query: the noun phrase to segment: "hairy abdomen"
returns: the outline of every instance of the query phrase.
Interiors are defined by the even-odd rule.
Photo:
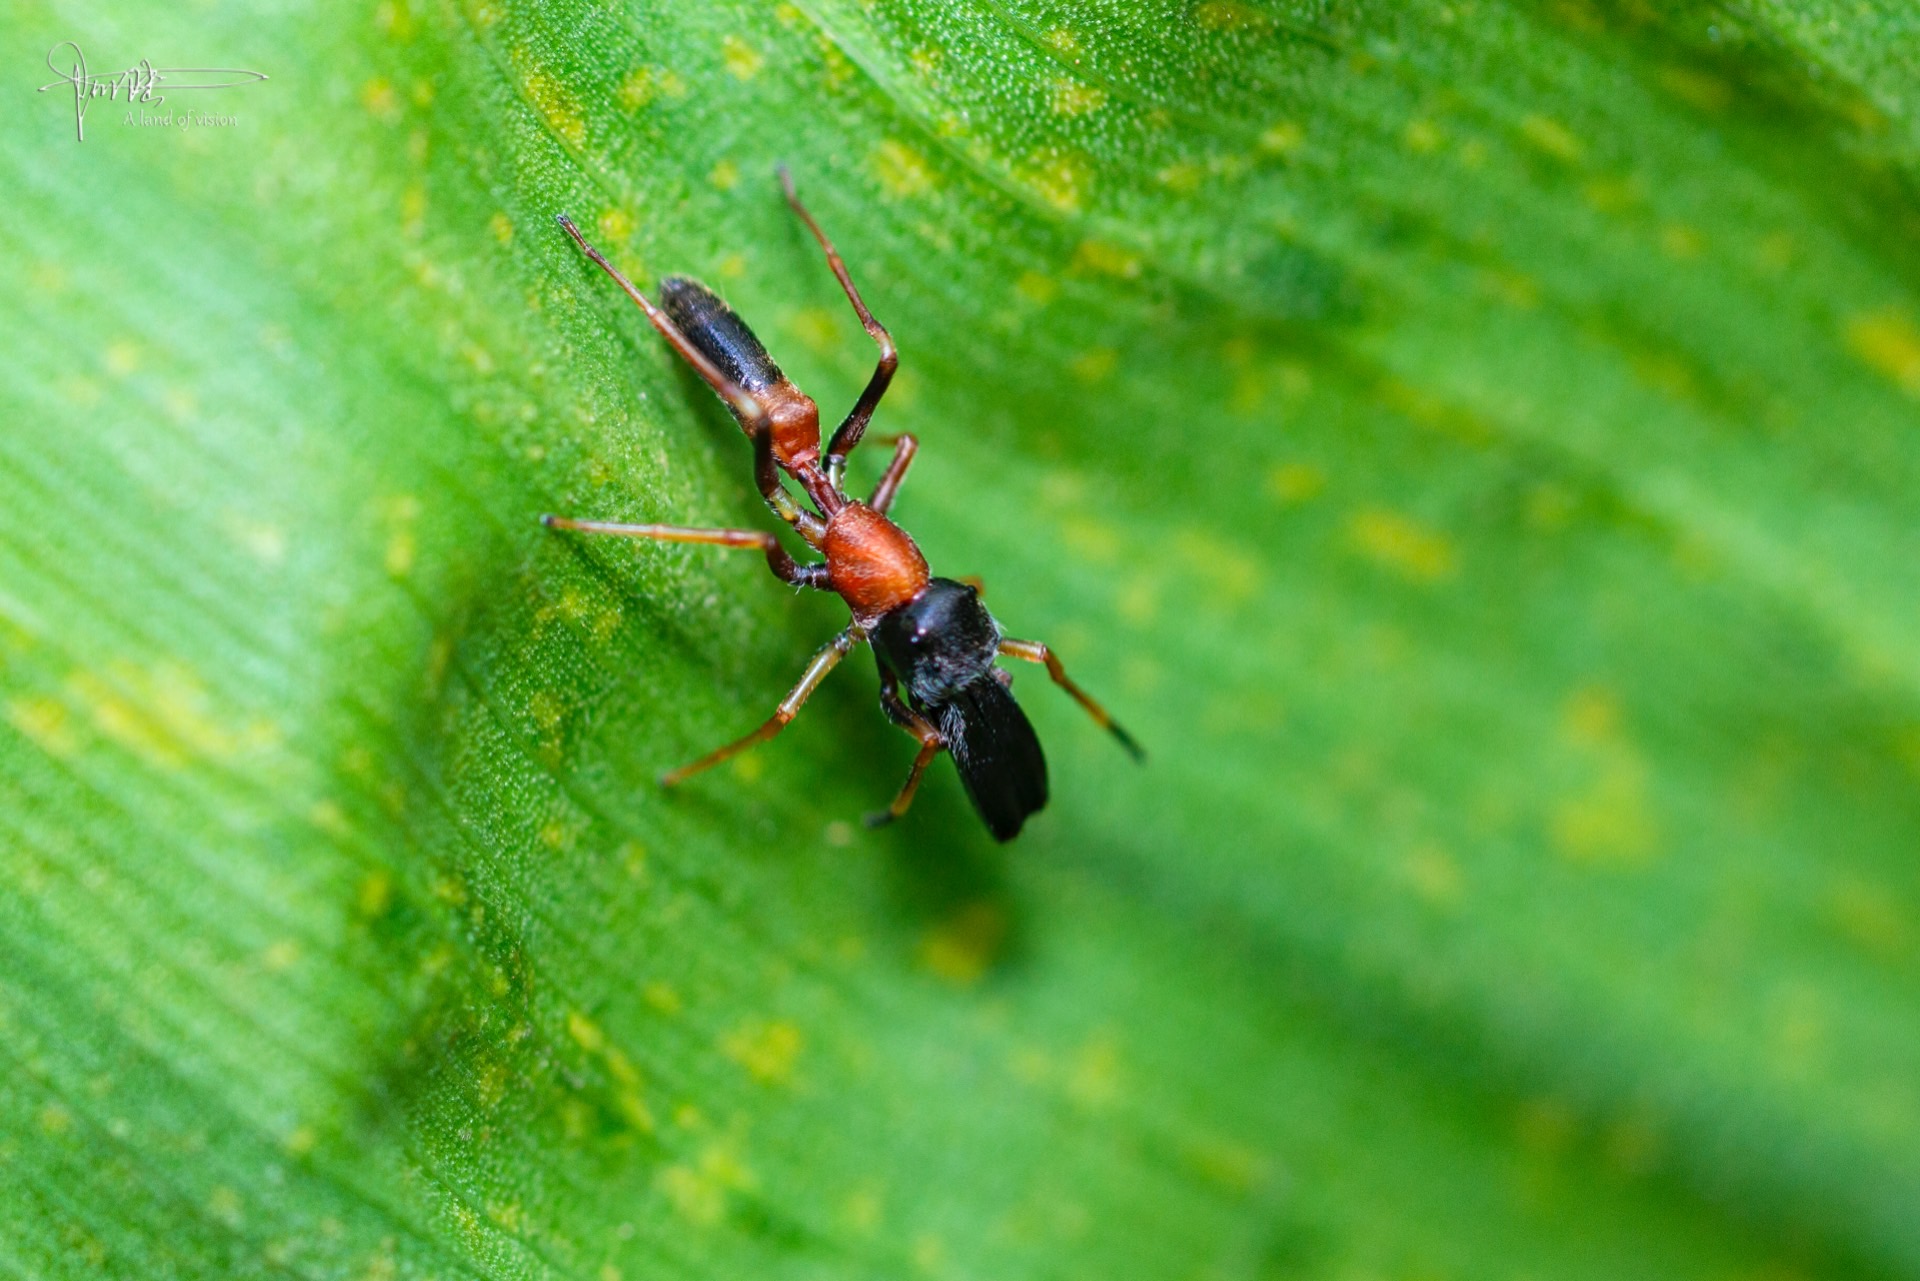
[[[977,813],[998,841],[1007,841],[1019,832],[1026,818],[1046,805],[1048,797],[1047,765],[1037,736],[1010,692],[990,672],[955,694],[951,699],[930,709]]]
[[[731,379],[754,393],[765,392],[787,381],[784,374],[743,320],[706,286],[687,277],[670,276],[660,282],[660,306],[688,340]]]
[[[690,278],[674,276],[660,282],[660,307],[684,335],[722,374],[754,395],[768,413],[775,456],[790,470],[813,463],[819,456],[818,410],[814,402],[789,381],[742,318],[705,286]]]

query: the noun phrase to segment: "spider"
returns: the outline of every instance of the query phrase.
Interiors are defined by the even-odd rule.
[[[753,444],[755,482],[769,508],[824,558],[820,563],[800,564],[766,531],[607,522],[543,515],[549,529],[761,550],[774,574],[787,584],[836,592],[850,609],[851,623],[815,655],[795,686],[761,727],[660,778],[667,788],[778,734],[837,663],[864,641],[876,653],[883,711],[920,744],[910,772],[890,806],[866,820],[877,827],[906,814],[927,767],[943,749],[951,755],[971,804],[997,841],[1011,840],[1048,799],[1047,763],[1034,729],[1010,692],[1011,674],[995,666],[1001,656],[1043,664],[1052,678],[1137,760],[1145,758],[1138,743],[1068,676],[1045,643],[1007,637],[983,604],[977,584],[932,575],[915,542],[887,515],[918,448],[914,435],[898,435],[886,470],[865,502],[848,496],[843,481],[847,457],[860,442],[898,364],[896,345],[862,300],[838,252],[799,199],[785,166],[777,171],[788,204],[818,243],[860,322],[879,347],[879,361],[861,396],[822,450],[818,407],[780,369],[743,320],[706,286],[682,275],[662,279],[657,306],[592,246],[564,213],[556,219],[586,255],[616,282],[675,350],[721,396]],[[804,505],[784,486],[782,473],[801,487]]]

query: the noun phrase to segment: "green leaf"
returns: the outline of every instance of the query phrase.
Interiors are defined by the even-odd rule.
[[[22,8],[0,26],[17,89],[0,143],[0,422],[0,1272],[25,1277],[1920,1277],[1920,525],[1920,27],[1887,2],[894,0],[239,9],[123,2]],[[858,393],[875,354],[772,179],[784,159],[904,355],[877,430],[917,432],[924,449],[898,510],[941,573],[981,575],[1008,631],[1044,639],[1150,748],[1137,768],[1034,670],[1017,684],[1051,754],[1054,802],[1011,847],[986,838],[943,761],[904,823],[866,832],[912,757],[853,661],[774,743],[665,795],[655,777],[759,722],[844,615],[773,584],[752,555],[556,536],[539,513],[764,527],[738,429],[552,221],[564,210],[643,284],[683,271],[720,287],[831,416]],[[71,91],[21,88],[64,39],[95,64],[258,69],[266,82],[93,103],[77,140]]]

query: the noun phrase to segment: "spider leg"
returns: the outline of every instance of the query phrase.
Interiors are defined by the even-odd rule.
[[[763,550],[772,572],[783,581],[793,585],[828,590],[826,566],[797,564],[773,535],[762,531],[719,528],[700,528],[661,524],[635,524],[575,519],[548,514],[540,518],[546,528],[584,533],[651,539],[660,541],[707,544],[738,548],[757,548]]]
[[[910,434],[902,434],[893,438],[895,451],[885,471],[872,492],[868,505],[881,514],[885,514],[891,506],[917,451],[917,438]]]
[[[766,406],[745,387],[727,375],[681,331],[671,318],[640,291],[589,242],[565,214],[555,217],[588,258],[604,270],[642,311],[672,347],[733,409],[755,448],[755,480],[766,502],[781,519],[796,527],[809,542],[817,544],[825,528],[820,518],[801,508],[780,484],[772,447],[773,423]]]
[[[1098,724],[1110,732],[1137,762],[1145,759],[1144,748],[1093,699],[1068,677],[1059,660],[1043,642],[1007,638],[1000,641],[999,652],[1003,655],[1044,664],[1054,682],[1068,692]]]
[[[915,736],[921,745],[907,778],[891,805],[885,810],[866,816],[867,826],[876,828],[891,823],[906,813],[928,766],[945,745],[941,736],[931,723],[907,706],[898,696],[896,677],[883,669],[880,698],[889,718]]]
[[[843,471],[846,457],[859,443],[867,425],[889,385],[898,364],[897,350],[888,332],[871,314],[851,280],[841,256],[798,197],[790,174],[783,164],[778,171],[783,191],[790,206],[815,238],[860,321],[879,348],[879,357],[875,370],[857,402],[830,439],[826,453],[826,466],[829,477],[837,484]]]
[[[832,669],[849,653],[863,636],[856,628],[848,628],[817,652],[800,679],[768,720],[757,729],[689,764],[663,775],[660,780],[662,787],[673,787],[688,778],[772,737],[793,720],[799,709]]]

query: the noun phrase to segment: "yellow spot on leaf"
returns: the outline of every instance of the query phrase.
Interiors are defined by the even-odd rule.
[[[227,727],[214,715],[211,698],[195,673],[177,664],[164,662],[147,667],[119,661],[109,666],[104,676],[82,671],[71,674],[66,685],[76,704],[86,709],[97,731],[157,766],[173,768],[195,759],[228,757],[249,746],[272,740],[271,728],[255,727],[241,733]]]
[[[935,175],[926,158],[916,149],[898,140],[888,139],[876,145],[871,155],[870,166],[881,188],[889,197],[900,199],[919,195],[934,186]]]
[[[1270,126],[1261,133],[1257,143],[1261,150],[1270,154],[1284,156],[1298,151],[1304,144],[1305,132],[1302,126],[1293,122],[1279,122]]]
[[[729,74],[742,81],[749,80],[758,75],[765,65],[765,59],[762,55],[738,36],[729,35],[722,41],[722,58],[724,67]]]
[[[1166,167],[1158,171],[1155,176],[1156,180],[1171,190],[1182,193],[1191,193],[1200,187],[1206,172],[1201,166],[1186,162],[1181,162]]]
[[[1521,136],[1536,149],[1553,158],[1569,164],[1577,162],[1583,153],[1583,146],[1577,137],[1563,125],[1545,116],[1531,114],[1520,123]]]
[[[391,875],[383,869],[370,872],[361,882],[356,893],[355,908],[360,916],[369,920],[377,918],[385,914],[392,902],[393,886]]]
[[[215,1187],[209,1195],[207,1207],[211,1215],[230,1226],[237,1225],[241,1218],[242,1203],[239,1194],[232,1188],[224,1185]]]
[[[67,756],[75,749],[76,741],[68,708],[61,702],[48,696],[29,696],[10,700],[7,706],[7,719],[11,725],[51,756]]]
[[[723,1040],[721,1050],[762,1084],[785,1085],[791,1082],[796,1061],[803,1047],[803,1037],[799,1027],[788,1021],[757,1021],[743,1024]]]
[[[1621,727],[1621,711],[1617,698],[1609,691],[1598,688],[1588,688],[1576,692],[1567,702],[1562,713],[1562,727],[1565,737],[1572,743],[1583,746],[1602,746],[1615,739]]]
[[[131,339],[120,339],[109,344],[105,351],[104,362],[109,374],[117,378],[123,378],[138,370],[141,362],[141,347]]]
[[[1403,872],[1409,884],[1422,899],[1437,907],[1451,907],[1460,901],[1464,887],[1464,879],[1457,861],[1439,846],[1425,845],[1412,850],[1403,861]]]
[[[1090,518],[1070,515],[1062,519],[1060,532],[1063,543],[1078,556],[1089,560],[1110,563],[1118,556],[1122,545],[1121,535],[1112,525]]]
[[[378,118],[389,121],[397,117],[399,110],[399,99],[391,83],[386,78],[376,78],[367,82],[362,88],[360,96],[362,103],[369,112]]]
[[[1238,0],[1207,0],[1196,7],[1193,18],[1199,25],[1210,30],[1225,30],[1265,26],[1266,18],[1261,12]]]
[[[1439,148],[1443,140],[1443,136],[1438,126],[1430,120],[1418,118],[1409,122],[1404,132],[1404,141],[1408,149],[1417,154],[1431,153]]]
[[[1664,1139],[1654,1120],[1644,1115],[1629,1115],[1618,1119],[1608,1125],[1602,1137],[1602,1149],[1608,1164],[1621,1173],[1631,1176],[1642,1176],[1649,1173],[1658,1165],[1664,1145]]]
[[[1681,66],[1669,66],[1660,71],[1657,82],[1666,90],[1700,110],[1716,113],[1725,109],[1731,101],[1732,89],[1725,80],[1709,73]]]
[[[424,188],[416,184],[410,186],[403,192],[400,209],[400,219],[402,234],[411,239],[417,239],[423,234],[428,203]]]
[[[798,309],[794,312],[789,323],[790,330],[798,340],[816,352],[827,353],[838,349],[843,341],[840,313],[815,306]]]
[[[1061,212],[1078,213],[1092,182],[1092,171],[1085,158],[1079,155],[1050,148],[1035,154],[1022,175],[1029,187],[1040,200]]]
[[[1829,913],[1842,934],[1863,950],[1884,961],[1896,960],[1908,950],[1912,935],[1910,915],[1885,887],[1850,878],[1834,889],[1829,902]]]
[[[375,25],[383,34],[397,40],[410,40],[417,34],[418,21],[411,5],[403,0],[384,0],[375,10]]]
[[[1545,532],[1556,532],[1565,528],[1571,521],[1577,509],[1578,501],[1577,496],[1565,486],[1553,481],[1544,481],[1532,488],[1527,494],[1524,509],[1530,526]]]
[[[1690,259],[1698,256],[1704,247],[1704,241],[1697,231],[1682,224],[1670,224],[1661,230],[1661,243],[1663,250],[1676,259]]]
[[[1868,365],[1893,381],[1910,395],[1920,395],[1920,331],[1908,315],[1896,309],[1889,308],[1856,317],[1847,324],[1846,339],[1853,352]]]
[[[1637,177],[1615,178],[1602,177],[1591,180],[1581,190],[1589,204],[1602,213],[1615,214],[1624,212],[1639,204],[1644,198],[1643,184]]]
[[[1548,831],[1557,853],[1572,862],[1590,866],[1626,868],[1644,865],[1656,852],[1658,833],[1647,793],[1648,766],[1622,730],[1620,705],[1611,693],[1597,688],[1576,692],[1562,713],[1562,731],[1566,742],[1580,753],[1589,780],[1585,786],[1552,807]]]
[[[817,36],[816,43],[824,68],[823,83],[830,92],[844,87],[855,75],[856,67],[832,38],[823,32]]]
[[[1069,361],[1069,371],[1081,381],[1090,384],[1101,382],[1111,375],[1117,366],[1118,354],[1112,348],[1098,347],[1087,350]]]
[[[1797,246],[1793,236],[1784,232],[1774,232],[1765,237],[1756,248],[1756,258],[1762,268],[1771,271],[1781,271],[1791,266],[1797,254]]]
[[[966,905],[924,934],[918,948],[918,960],[929,971],[951,983],[964,986],[978,981],[992,965],[1007,937],[1008,923],[1004,908],[992,902],[976,902]]]
[[[1115,608],[1121,617],[1131,623],[1142,624],[1150,622],[1158,615],[1159,601],[1159,591],[1156,584],[1143,576],[1135,576],[1121,585],[1116,596]]]
[[[298,961],[301,949],[296,940],[281,940],[269,946],[262,955],[262,966],[270,972],[280,972],[289,969]]]
[[[1521,1104],[1516,1121],[1517,1136],[1522,1147],[1541,1156],[1556,1156],[1566,1151],[1577,1136],[1580,1121],[1573,1109],[1563,1101],[1552,1098],[1537,1098]]]
[[[417,553],[417,542],[412,529],[401,529],[393,532],[389,539],[385,555],[385,566],[388,573],[395,577],[405,577],[413,567]]]
[[[1076,271],[1093,272],[1128,279],[1138,278],[1143,265],[1137,253],[1106,241],[1090,239],[1081,242],[1076,248],[1072,265]]]
[[[687,84],[678,74],[665,68],[649,66],[633,70],[624,77],[615,97],[623,110],[630,114],[660,98],[676,99],[684,98],[688,92]]]
[[[711,1226],[719,1222],[725,1211],[729,1193],[753,1187],[755,1181],[751,1171],[738,1159],[729,1142],[711,1144],[693,1161],[668,1166],[656,1177],[656,1184],[681,1217],[699,1226]]]
[[[641,879],[646,875],[648,855],[645,846],[636,841],[627,841],[614,853],[623,870],[630,879]]]
[[[1457,571],[1457,555],[1453,543],[1447,536],[1401,513],[1382,508],[1369,508],[1356,513],[1349,523],[1349,539],[1354,548],[1376,563],[1412,582],[1430,584],[1449,578]]]
[[[561,724],[565,713],[565,706],[561,699],[551,691],[539,690],[530,697],[528,707],[532,719],[542,732],[550,734]]]
[[[1075,1053],[1064,1081],[1065,1092],[1072,1101],[1090,1110],[1104,1108],[1119,1098],[1122,1087],[1122,1074],[1119,1047],[1116,1039],[1110,1034],[1102,1033],[1091,1038]]]
[[[1057,115],[1071,117],[1087,115],[1101,108],[1107,100],[1107,93],[1100,88],[1067,78],[1060,78],[1050,82],[1048,95],[1050,110]]]
[[[1818,989],[1810,982],[1799,980],[1785,983],[1770,997],[1769,1020],[1776,1062],[1788,1074],[1797,1075],[1806,1070],[1826,1042],[1829,1019],[1827,1003]]]
[[[1479,277],[1480,282],[1489,294],[1501,302],[1520,310],[1530,310],[1538,305],[1539,291],[1537,283],[1525,273],[1505,268],[1483,270]]]
[[[542,71],[529,77],[525,86],[526,95],[551,132],[570,146],[578,147],[585,141],[586,123],[582,109],[575,95],[563,82]]]
[[[1185,1154],[1192,1168],[1211,1183],[1235,1194],[1243,1194],[1265,1179],[1268,1165],[1259,1152],[1225,1138],[1209,1138],[1191,1143]]]
[[[882,1216],[882,1200],[879,1191],[874,1188],[863,1188],[851,1193],[843,1203],[840,1218],[849,1230],[859,1235],[871,1235],[879,1226]]]
[[[570,1037],[585,1050],[589,1053],[598,1053],[606,1044],[604,1033],[592,1020],[578,1011],[569,1013],[567,1020],[567,1030]]]
[[[237,514],[230,514],[225,522],[240,546],[263,565],[276,566],[284,560],[287,544],[286,534],[279,526]]]
[[[618,245],[628,240],[634,233],[636,226],[633,216],[624,209],[616,207],[603,211],[596,220],[596,228],[602,240]]]
[[[1043,306],[1049,303],[1058,295],[1059,285],[1054,279],[1040,272],[1027,271],[1019,278],[1015,287],[1020,294],[1034,304]]]
[[[1217,596],[1230,601],[1243,600],[1253,595],[1260,587],[1262,575],[1259,562],[1240,547],[1205,529],[1191,528],[1179,532],[1173,541],[1175,551],[1188,572],[1198,578]]]
[[[1324,490],[1327,478],[1324,471],[1317,466],[1301,463],[1286,463],[1275,466],[1268,474],[1268,491],[1285,505],[1296,505],[1314,498]]]
[[[739,169],[732,161],[723,159],[715,164],[708,174],[708,182],[718,190],[729,191],[738,184],[740,177]]]

